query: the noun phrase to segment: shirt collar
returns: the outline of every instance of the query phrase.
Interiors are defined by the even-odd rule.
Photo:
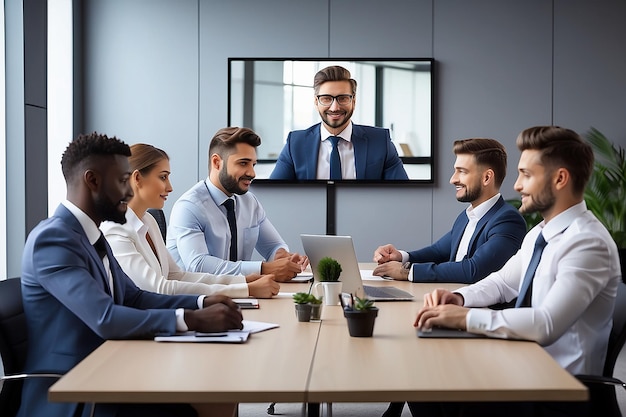
[[[126,212],[126,216],[127,224],[135,230],[139,236],[145,235],[148,231],[148,227],[137,215],[133,210],[129,207]]]
[[[584,200],[572,206],[559,214],[553,218],[546,224],[544,219],[539,225],[544,238],[548,242],[555,236],[561,233],[566,229],[567,229],[572,222],[586,211],[587,211],[587,206]]]
[[[207,177],[204,182],[211,197],[217,206],[221,206],[226,200],[231,197],[228,196],[210,181],[211,180]],[[236,202],[235,194],[231,198]]]
[[[338,134],[334,135],[328,131],[323,123],[321,123],[320,133],[320,137],[322,142],[329,138],[331,136],[337,136],[348,142],[351,142],[352,130],[353,126],[351,120],[344,130]]]
[[[63,205],[74,215],[79,222],[83,229],[89,241],[92,245],[98,240],[101,234],[100,230],[92,219],[78,207],[68,200],[65,200],[60,203]]]
[[[466,209],[466,213],[469,219],[478,222],[496,203],[499,199],[502,194],[498,193],[496,195],[478,205],[479,206],[474,207],[470,204]]]

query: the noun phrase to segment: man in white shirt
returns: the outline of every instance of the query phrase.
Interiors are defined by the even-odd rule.
[[[540,212],[544,220],[528,233],[519,252],[506,263],[503,268],[475,284],[451,292],[440,288],[425,296],[424,306],[418,313],[414,326],[426,330],[435,326],[456,328],[497,338],[532,340],[543,346],[563,368],[574,374],[601,374],[605,359],[616,293],[621,274],[617,247],[607,230],[586,207],[582,194],[593,169],[593,150],[572,130],[551,126],[540,126],[523,130],[517,138],[518,149],[522,152],[518,166],[519,175],[514,187],[522,196],[521,213]],[[575,415],[584,411],[584,404],[571,405],[550,403],[494,404],[468,403],[461,404],[411,403],[412,415],[457,416],[462,408],[464,415],[503,415],[512,416],[543,415]],[[501,302],[509,302],[517,297],[516,307],[497,311],[478,308]],[[540,253],[538,265],[532,261],[534,251]],[[543,253],[534,247],[543,240]]]
[[[219,130],[214,136],[209,146],[209,177],[195,185],[178,199],[172,209],[167,236],[167,247],[177,264],[186,271],[219,274],[274,274],[276,281],[288,281],[308,266],[308,257],[294,253],[290,253],[288,247],[268,218],[260,202],[248,189],[256,175],[254,168],[257,162],[256,147],[262,143],[260,137],[249,128],[228,127]],[[227,203],[232,204],[236,224],[232,229],[228,217]],[[255,248],[265,261],[254,261],[250,259]]]

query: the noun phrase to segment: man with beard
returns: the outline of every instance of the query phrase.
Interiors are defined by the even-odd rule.
[[[305,130],[291,131],[269,179],[294,180],[328,179],[335,180],[352,180],[356,179],[379,180],[404,180],[408,179],[402,163],[391,140],[388,129],[352,124],[351,118],[355,108],[357,83],[346,68],[338,66],[330,66],[319,71],[314,78],[314,103],[323,121]]]
[[[250,128],[228,127],[219,130],[209,144],[209,176],[192,187],[177,200],[172,209],[167,237],[167,247],[175,260],[184,270],[217,274],[274,274],[277,281],[288,281],[308,265],[308,257],[288,252],[288,247],[268,218],[258,199],[248,191],[255,174],[254,167],[257,161],[256,149],[261,143],[260,137]],[[251,261],[255,249],[266,261]],[[229,221],[229,210],[234,213]]]
[[[526,232],[526,225],[523,218],[513,206],[505,202],[499,191],[506,174],[507,157],[505,148],[497,140],[482,138],[455,141],[453,148],[456,158],[450,183],[455,186],[457,201],[471,203],[457,218],[451,230],[430,246],[411,252],[397,250],[391,243],[378,247],[374,253],[374,261],[379,264],[374,270],[374,275],[389,277],[398,280],[408,280],[414,282],[442,282],[473,283],[502,267],[507,260],[518,250]]]
[[[124,223],[128,200],[133,196],[128,180],[130,176],[128,158],[131,148],[117,139],[95,133],[80,136],[68,146],[61,159],[62,170],[67,184],[67,199],[60,204],[53,216],[39,223],[28,236],[23,253],[21,287],[29,340],[25,372],[66,373],[108,339],[152,338],[157,334],[172,334],[178,331],[193,330],[211,332],[242,328],[242,316],[235,303],[223,296],[162,295],[140,290],[121,269],[98,227],[102,221],[109,220]],[[19,417],[36,416],[63,417],[88,415],[89,408],[75,403],[48,403],[47,392],[54,379],[39,378],[25,380]],[[198,416],[194,407],[185,404],[96,404],[95,416]],[[233,405],[227,405],[225,409],[233,413]],[[206,411],[217,411],[209,407]]]
[[[536,341],[566,370],[572,374],[601,375],[604,365],[616,294],[621,275],[618,252],[615,243],[606,229],[587,208],[583,199],[584,189],[592,173],[594,156],[591,147],[577,134],[571,130],[553,126],[539,126],[523,130],[517,138],[517,145],[521,152],[515,189],[522,197],[521,213],[539,212],[544,220],[527,234],[519,251],[500,269],[479,282],[452,292],[440,289],[425,295],[423,308],[418,312],[414,325],[425,330],[438,326],[460,329],[500,339],[518,339]],[[488,404],[478,402],[461,404],[421,403],[408,404],[414,416],[504,416],[569,416],[586,415],[585,403],[504,403]],[[492,310],[480,308],[495,303],[509,302],[516,298],[515,308]]]

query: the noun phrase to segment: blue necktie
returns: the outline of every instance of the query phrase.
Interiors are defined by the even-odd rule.
[[[515,308],[522,307],[530,307],[531,303],[532,286],[532,282],[541,257],[543,250],[547,243],[543,237],[542,233],[540,233],[537,238],[532,256],[524,278],[522,286],[515,305]]]
[[[336,136],[330,136],[329,139],[332,144],[332,149],[330,157],[330,180],[338,180],[342,179],[341,162],[338,149],[338,145],[340,138]]]
[[[222,204],[226,207],[227,213],[227,218],[231,234],[230,250],[229,257],[229,261],[237,261],[237,232],[236,219],[234,207],[234,200],[229,198]]]

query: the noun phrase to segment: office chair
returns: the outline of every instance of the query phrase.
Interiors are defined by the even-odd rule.
[[[12,417],[16,415],[21,403],[21,396],[23,381],[30,378],[60,378],[63,374],[49,373],[24,373],[27,350],[27,333],[26,320],[23,308],[21,292],[21,278],[13,278],[0,281],[0,354],[4,368],[5,375],[0,378],[0,408],[3,416]],[[93,403],[90,410],[92,417],[94,410]]]
[[[613,316],[613,326],[610,334],[603,374],[601,376],[591,375],[575,375],[589,390],[589,416],[618,417],[622,416],[617,400],[615,387],[620,386],[626,390],[626,383],[618,379],[613,377],[614,370],[617,359],[626,341],[626,284],[620,281],[616,298]]]
[[[164,213],[163,210],[150,208],[150,209],[146,210],[154,217],[158,224],[163,238],[164,243],[166,240],[166,235],[167,229],[166,218]]]

